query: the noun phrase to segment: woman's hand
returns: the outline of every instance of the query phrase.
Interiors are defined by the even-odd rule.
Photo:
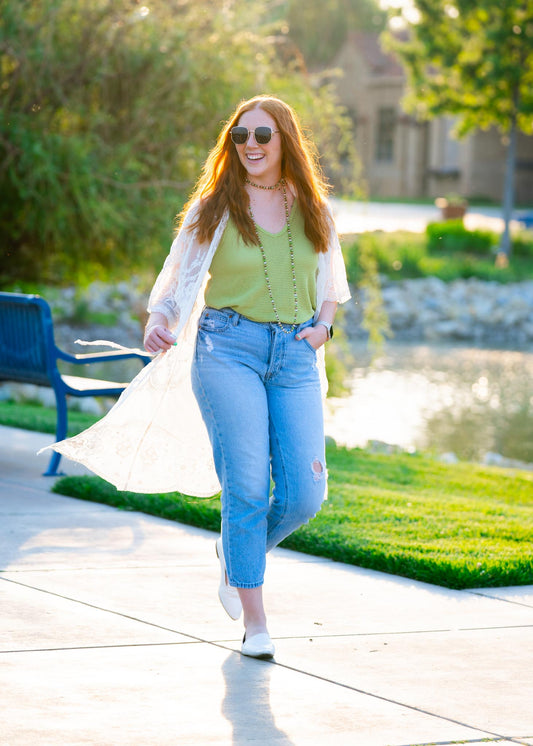
[[[152,354],[156,354],[160,352],[166,352],[176,342],[176,338],[164,324],[155,324],[148,327],[145,334],[144,342],[144,346],[147,351]]]
[[[309,326],[303,329],[295,336],[296,340],[301,340],[305,338],[310,345],[316,350],[324,344],[328,339],[328,332],[325,326],[321,325]]]

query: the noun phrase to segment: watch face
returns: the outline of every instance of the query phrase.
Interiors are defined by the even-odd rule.
[[[332,339],[334,334],[334,328],[332,324],[329,330],[329,338]]]

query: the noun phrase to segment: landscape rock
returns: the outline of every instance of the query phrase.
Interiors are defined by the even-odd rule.
[[[533,281],[504,284],[493,282],[484,282],[476,278],[460,279],[447,284],[436,278],[427,278],[393,281],[382,278],[382,292],[383,304],[394,337],[401,340],[440,341],[471,341],[477,344],[489,343],[509,346],[516,345],[523,346],[533,342]],[[361,325],[366,301],[365,293],[355,290],[353,299],[347,305],[358,304],[358,317],[346,308],[345,317],[349,322],[344,326],[347,333],[360,338],[368,333]]]

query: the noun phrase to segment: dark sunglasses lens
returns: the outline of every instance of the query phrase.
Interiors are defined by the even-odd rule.
[[[258,144],[267,144],[271,139],[272,135],[272,131],[270,127],[263,126],[255,128],[255,139]]]
[[[248,137],[248,130],[246,127],[242,127],[236,126],[231,129],[231,137],[234,144],[243,144],[247,141]]]

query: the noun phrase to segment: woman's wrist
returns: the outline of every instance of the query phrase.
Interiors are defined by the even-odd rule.
[[[325,330],[326,334],[326,341],[330,340],[333,336],[333,326],[330,322],[320,319],[314,323],[314,328],[321,327]]]
[[[163,326],[164,328],[168,328],[168,322],[167,318],[163,314],[159,312],[154,313],[150,314],[145,327],[144,336],[146,337],[154,327],[159,326]]]

